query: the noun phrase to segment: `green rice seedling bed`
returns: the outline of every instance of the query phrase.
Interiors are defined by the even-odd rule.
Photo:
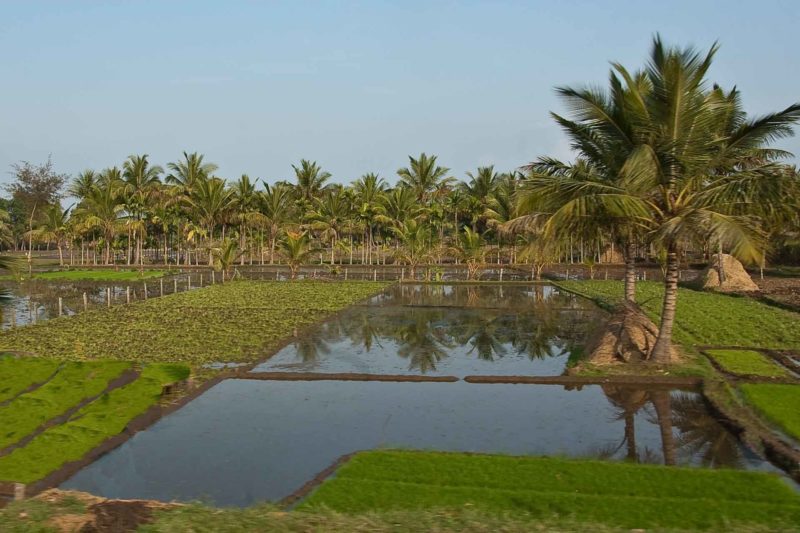
[[[131,367],[130,363],[119,361],[105,361],[101,362],[67,362],[50,381],[33,391],[22,395],[0,408],[0,450],[15,443],[31,433],[47,421],[60,415],[78,404],[85,399],[98,395],[107,387],[109,382]]]
[[[74,413],[66,423],[48,429],[31,440],[26,446],[16,449],[10,454],[0,458],[0,481],[31,483],[43,478],[68,462],[79,460],[87,453],[107,439],[122,432],[130,421],[142,414],[159,401],[164,387],[187,378],[190,371],[186,366],[171,364],[155,364],[145,367],[137,381],[111,391]]]

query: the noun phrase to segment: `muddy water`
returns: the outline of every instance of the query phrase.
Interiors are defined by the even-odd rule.
[[[578,358],[587,333],[602,316],[602,312],[586,300],[545,285],[515,286],[487,285],[404,285],[393,287],[362,305],[355,306],[320,324],[255,368],[255,372],[345,372],[395,374],[453,375],[461,377],[470,374],[516,375],[561,375],[570,361]]]
[[[685,391],[587,386],[575,391],[556,385],[515,385],[452,383],[393,383],[328,381],[302,382],[226,380],[76,474],[61,486],[115,498],[150,498],[164,500],[202,500],[219,505],[243,506],[266,500],[277,501],[292,493],[343,454],[371,448],[397,448],[591,457],[645,462],[749,468],[770,468],[748,453],[707,411],[699,394]]]

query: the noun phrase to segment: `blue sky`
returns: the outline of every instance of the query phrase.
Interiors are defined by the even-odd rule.
[[[315,159],[343,183],[373,170],[392,181],[409,154],[434,153],[458,177],[480,165],[495,164],[498,170],[512,169],[541,155],[571,156],[566,139],[549,117],[549,110],[564,111],[553,92],[554,85],[605,85],[611,59],[635,69],[644,63],[653,33],[659,32],[667,42],[707,47],[716,39],[722,46],[710,76],[725,87],[739,86],[749,113],[757,114],[780,109],[800,99],[800,63],[797,43],[800,1],[553,1],[517,2],[198,2],[5,1],[0,4],[0,167],[22,160],[41,162],[51,153],[58,170],[74,175],[83,169],[119,165],[130,153],[147,153],[159,164],[178,159],[182,150],[199,151],[220,166],[219,176],[234,179],[244,172],[270,182],[291,176],[291,164],[302,158]],[[778,145],[800,155],[800,140],[793,138]],[[3,171],[0,182],[11,177]]]

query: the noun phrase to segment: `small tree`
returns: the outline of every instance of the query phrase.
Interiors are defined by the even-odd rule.
[[[398,240],[400,245],[395,252],[395,256],[401,261],[410,267],[410,276],[414,279],[416,269],[420,264],[430,259],[433,241],[433,236],[429,226],[418,223],[415,219],[411,219],[392,229]]]
[[[477,273],[480,268],[484,266],[486,253],[485,244],[484,240],[480,234],[466,226],[463,233],[459,234],[457,244],[451,249],[459,260],[467,265],[468,280],[474,280]]]
[[[305,232],[301,233],[289,232],[281,242],[281,250],[291,272],[291,279],[295,279],[299,268],[305,263],[312,252],[309,235]]]
[[[221,242],[219,247],[212,248],[213,267],[217,271],[222,271],[223,275],[228,273],[237,260],[244,253],[238,247],[236,241],[233,239],[227,238]]]

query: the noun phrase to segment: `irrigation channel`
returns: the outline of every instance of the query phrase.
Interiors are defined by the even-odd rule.
[[[438,285],[406,284],[393,286],[368,301],[345,310],[293,338],[269,358],[222,381],[62,482],[61,488],[86,491],[106,497],[188,501],[200,500],[219,505],[245,506],[262,501],[291,501],[303,496],[341,457],[365,449],[390,448],[586,457],[695,466],[776,470],[746,447],[711,414],[701,394],[689,385],[640,384],[508,383],[536,376],[555,380],[580,352],[588,330],[603,314],[589,302],[546,285]]]

